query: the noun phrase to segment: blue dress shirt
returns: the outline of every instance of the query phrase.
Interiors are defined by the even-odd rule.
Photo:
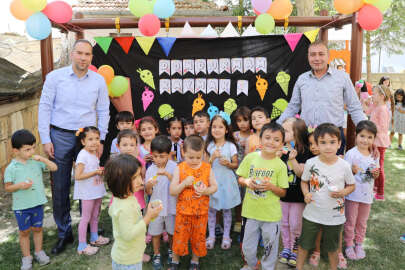
[[[101,140],[104,140],[108,129],[109,117],[109,100],[107,87],[104,78],[95,72],[89,70],[86,75],[80,78],[75,74],[71,65],[51,72],[46,76],[39,105],[38,120],[38,126],[42,144],[50,143],[50,124],[64,129],[75,130],[87,126],[98,126]]]

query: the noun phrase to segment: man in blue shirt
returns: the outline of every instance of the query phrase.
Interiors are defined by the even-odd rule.
[[[73,242],[70,212],[70,198],[71,174],[75,150],[76,138],[75,134],[78,129],[87,126],[98,126],[102,142],[104,141],[108,129],[109,115],[109,100],[107,86],[102,76],[88,69],[93,57],[91,43],[86,40],[77,40],[71,53],[72,65],[52,71],[47,76],[43,88],[39,105],[38,120],[38,128],[44,150],[49,157],[54,159],[59,169],[52,174],[53,182],[52,188],[53,210],[54,219],[58,227],[58,241],[56,246],[52,249],[52,253],[57,254],[64,250],[66,244]],[[101,156],[103,149],[102,143],[99,150]]]

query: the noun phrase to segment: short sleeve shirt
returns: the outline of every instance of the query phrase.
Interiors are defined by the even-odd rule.
[[[301,179],[306,182],[310,181],[310,191],[312,194],[312,202],[306,205],[303,213],[303,217],[308,220],[317,223],[325,225],[339,225],[345,223],[346,219],[344,209],[344,198],[332,198],[329,193],[334,190],[338,191],[344,189],[346,185],[356,184],[349,163],[340,158],[332,165],[324,164],[318,156],[308,160],[305,165],[303,174]]]
[[[117,138],[114,138],[111,144],[111,146],[110,153],[112,154],[116,154],[120,153],[120,149],[119,151],[118,146]]]
[[[44,188],[43,179],[43,172],[47,166],[42,162],[36,161],[32,159],[27,160],[25,164],[14,159],[13,159],[7,167],[5,171],[4,179],[4,183],[9,183],[16,184],[27,181],[33,181],[31,188],[24,190],[19,190],[12,193],[12,210],[22,210],[32,208],[41,205],[45,204],[47,201]]]
[[[269,160],[262,158],[261,152],[254,152],[247,155],[243,160],[236,172],[236,174],[244,178],[249,178],[253,180],[268,181],[281,188],[288,188],[287,168],[283,161],[279,158],[276,158]],[[250,188],[247,188],[242,207],[242,216],[251,219],[268,222],[277,222],[281,220],[282,215],[280,203],[280,198],[271,191],[267,191],[263,192],[251,190]]]

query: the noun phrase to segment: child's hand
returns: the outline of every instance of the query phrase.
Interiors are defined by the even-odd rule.
[[[211,156],[211,159],[214,160],[217,158],[220,158],[221,157],[221,153],[219,149],[217,148],[213,153]]]
[[[33,160],[38,161],[42,161],[43,159],[44,158],[39,155],[33,155],[32,158]]]
[[[145,217],[146,218],[150,220],[152,220],[156,218],[159,214],[163,208],[163,205],[161,204],[158,206],[154,206],[154,205],[150,203],[148,206],[147,211]]]
[[[355,176],[357,173],[362,171],[362,169],[357,165],[353,164],[352,167],[352,171]]]
[[[245,181],[247,187],[253,190],[257,190],[259,186],[258,185],[255,181],[249,178],[248,177]]]
[[[294,149],[292,149],[289,154],[288,160],[289,159],[290,160],[294,160],[295,159],[297,155],[297,151]]]
[[[374,179],[378,178],[380,174],[380,172],[379,168],[376,168],[372,170],[372,174]]]
[[[149,184],[147,185],[152,185],[153,188],[157,183],[158,181],[157,182],[157,177],[152,177],[154,178],[150,178],[147,183]]]
[[[228,166],[232,163],[228,162],[230,161],[224,158],[220,158],[219,163],[223,166],[230,167]]]
[[[313,202],[312,197],[312,193],[308,192],[305,196],[304,199],[305,203],[309,204],[309,203]]]
[[[153,156],[150,154],[148,154],[144,156],[144,160],[147,162],[152,162],[153,160]]]
[[[344,194],[343,190],[340,191],[330,192],[330,196],[333,198],[344,198],[345,194]]]
[[[186,187],[188,187],[192,186],[194,181],[194,177],[193,176],[189,176],[183,181]]]
[[[26,190],[32,187],[33,183],[32,180],[27,180],[24,182],[20,182],[19,185],[19,189]]]
[[[275,186],[275,185],[270,182],[270,180],[268,181],[262,181],[261,184],[257,185],[258,186],[257,190],[260,191],[272,191]]]
[[[102,169],[98,169],[95,171],[95,175],[101,175],[99,176],[103,175],[104,170]]]
[[[167,173],[165,169],[163,168],[158,168],[157,173],[157,175],[163,175],[163,176],[167,175]]]
[[[202,184],[203,185],[200,185],[196,187],[195,188],[195,192],[197,195],[199,197],[203,195],[207,195],[209,194],[205,194],[205,193],[207,189],[206,185]]]

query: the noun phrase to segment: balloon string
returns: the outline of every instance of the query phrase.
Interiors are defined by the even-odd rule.
[[[341,20],[341,18],[337,17],[333,17],[334,20],[320,27],[320,29],[324,28]]]

